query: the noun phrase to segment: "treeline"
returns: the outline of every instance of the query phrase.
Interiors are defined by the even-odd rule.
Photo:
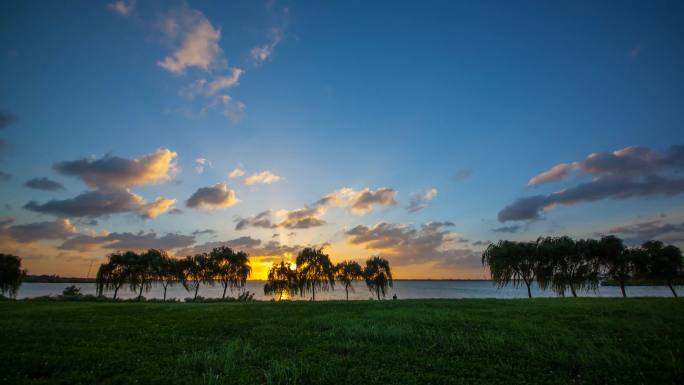
[[[482,263],[489,268],[492,280],[502,287],[511,284],[517,287],[523,284],[527,287],[528,296],[532,298],[531,285],[535,280],[542,290],[550,289],[561,297],[569,290],[576,298],[578,290],[596,290],[602,281],[607,279],[616,282],[620,287],[623,297],[626,297],[625,285],[628,281],[641,279],[659,283],[669,287],[675,297],[674,282],[682,277],[684,272],[684,263],[681,250],[674,245],[665,245],[659,241],[648,241],[637,247],[626,247],[620,238],[613,236],[606,236],[599,239],[581,239],[575,240],[567,236],[559,237],[540,237],[536,241],[524,242],[503,240],[491,245],[483,252]]]
[[[104,295],[104,291],[113,291],[112,299],[116,299],[119,289],[126,285],[141,298],[144,292],[149,291],[154,282],[159,282],[163,289],[164,301],[169,286],[179,284],[194,295],[193,299],[197,299],[198,292],[201,285],[214,285],[219,282],[223,289],[222,298],[225,298],[227,291],[237,290],[243,292],[252,270],[248,253],[235,251],[227,247],[217,247],[206,253],[202,253],[180,259],[170,257],[162,250],[151,249],[140,254],[133,251],[119,252],[108,255],[108,261],[99,267],[96,279],[98,295]],[[393,283],[389,262],[379,257],[369,258],[364,269],[355,261],[345,261],[334,266],[327,254],[323,253],[321,249],[305,248],[298,254],[294,265],[284,260],[273,264],[268,273],[268,279],[264,287],[264,293],[281,299],[299,294],[303,296],[310,293],[313,301],[317,292],[334,290],[335,282],[339,282],[344,286],[348,301],[349,290],[353,290],[352,282],[364,279],[369,289],[375,293],[378,299],[385,297],[387,289]]]

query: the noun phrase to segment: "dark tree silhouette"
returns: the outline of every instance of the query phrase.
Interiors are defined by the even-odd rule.
[[[201,283],[205,283],[210,285],[214,285],[213,274],[213,268],[211,259],[208,254],[203,253],[192,256],[188,256],[182,261],[183,271],[183,279],[182,284],[188,291],[192,289],[194,290],[193,300],[197,298],[199,288]]]
[[[138,292],[137,298],[139,301],[142,297],[143,291],[148,292],[151,288],[155,278],[155,271],[154,266],[160,256],[160,252],[154,249],[150,249],[134,258],[129,259],[127,269],[129,269],[128,275],[128,282],[132,292]]]
[[[664,246],[662,242],[658,241],[647,241],[640,247],[643,251],[637,268],[639,275],[645,278],[664,282],[670,289],[675,298],[677,294],[673,286],[673,281],[681,275],[684,264],[682,257],[682,251],[674,245]]]
[[[268,271],[267,282],[264,287],[264,293],[267,295],[277,296],[278,300],[282,300],[283,295],[287,295],[288,298],[297,293],[299,288],[299,285],[297,281],[297,274],[289,262],[281,261],[279,263],[274,262],[272,266]]]
[[[162,285],[163,291],[163,300],[166,300],[168,287],[175,284],[180,283],[184,281],[183,270],[183,266],[180,260],[169,257],[167,253],[163,250],[150,249],[148,252],[153,258],[152,267],[154,279],[158,281]]]
[[[363,277],[363,271],[361,267],[358,262],[352,261],[344,261],[336,265],[336,272],[335,276],[337,280],[341,282],[345,286],[346,299],[348,302],[349,298],[349,291],[354,291],[352,284],[355,281],[360,281]]]
[[[236,252],[228,247],[223,246],[215,248],[210,252],[211,264],[214,278],[220,282],[223,288],[222,298],[225,298],[226,292],[229,287],[231,291],[234,289],[243,289],[247,279],[251,273],[251,267],[249,263],[249,258],[247,254],[243,252]]]
[[[298,255],[296,259],[296,268],[300,294],[303,296],[307,293],[311,292],[313,301],[315,301],[316,290],[323,291],[334,290],[335,267],[331,262],[328,255],[323,253],[322,249],[310,248],[304,248]]]
[[[4,296],[6,294],[10,297],[16,297],[17,292],[22,282],[26,275],[26,270],[21,268],[21,259],[20,257],[8,254],[0,254],[0,294]]]
[[[380,300],[381,293],[384,299],[388,287],[393,287],[393,281],[389,263],[387,260],[377,256],[373,256],[366,261],[366,266],[363,273],[366,284],[368,288],[371,292],[375,291],[378,300]]]
[[[619,284],[623,297],[627,297],[625,287],[626,281],[632,277],[634,267],[635,251],[630,250],[625,248],[623,241],[619,238],[611,235],[605,236],[600,239],[598,244],[599,262],[604,272],[608,278],[615,280]]]
[[[532,298],[531,289],[531,284],[534,280],[536,276],[538,264],[537,247],[535,242],[518,242],[501,240],[496,244],[490,244],[484,252],[482,258],[483,265],[488,266],[493,281],[500,287],[506,286],[508,283],[512,283],[515,288],[523,282],[526,286],[529,298]]]
[[[135,252],[129,251],[124,252],[117,252],[113,253],[108,256],[108,262],[102,264],[98,270],[96,277],[96,285],[98,295],[103,295],[104,290],[114,290],[113,299],[115,300],[119,290],[125,283],[129,282],[130,267],[129,267],[138,256]]]

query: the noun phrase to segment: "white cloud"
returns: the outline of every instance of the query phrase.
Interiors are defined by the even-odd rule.
[[[411,196],[409,204],[407,208],[408,212],[415,212],[425,208],[429,206],[430,202],[437,196],[438,192],[436,188],[434,188],[419,194],[414,194]]]
[[[180,47],[170,56],[166,57],[157,64],[171,73],[182,74],[187,68],[196,67],[205,71],[223,64],[222,50],[218,44],[221,36],[220,30],[215,28],[201,12],[188,9],[183,9],[177,13],[168,15],[161,26],[166,34],[171,37],[182,35]]]
[[[204,158],[198,158],[196,159],[195,160],[195,169],[197,173],[202,174],[207,166],[211,166],[212,165],[210,161],[208,159]]]
[[[233,179],[238,178],[245,175],[245,174],[244,170],[239,167],[236,167],[235,169],[231,171],[228,175],[230,179]]]
[[[218,183],[212,186],[200,188],[186,201],[186,206],[191,208],[218,209],[228,208],[238,203],[239,201],[234,190],[228,188],[228,186],[224,183]]]
[[[270,39],[268,43],[264,45],[252,48],[250,52],[253,60],[258,64],[262,63],[270,58],[276,46],[279,44],[283,37],[283,33],[282,29],[277,28],[273,28],[270,33]]]
[[[125,17],[130,16],[134,13],[136,4],[136,0],[130,0],[127,2],[124,0],[119,0],[107,5],[107,8],[116,13],[120,15]]]
[[[249,176],[244,179],[244,184],[248,185],[261,184],[270,184],[275,183],[283,179],[277,175],[276,175],[269,171],[263,171]]]

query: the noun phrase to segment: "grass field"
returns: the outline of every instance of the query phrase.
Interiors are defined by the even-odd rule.
[[[315,384],[417,384],[436,383],[547,384],[572,383],[623,384],[681,384],[684,380],[684,301],[670,298],[630,299],[558,299],[508,300],[430,300],[334,302],[234,303],[194,304],[0,301],[0,384],[216,384],[220,383]]]

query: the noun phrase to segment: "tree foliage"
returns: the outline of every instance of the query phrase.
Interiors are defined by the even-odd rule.
[[[368,288],[371,292],[375,291],[378,300],[385,297],[388,287],[393,287],[393,280],[389,262],[385,259],[378,256],[373,256],[366,261],[366,266],[363,272],[364,279]]]
[[[9,254],[0,254],[0,295],[7,295],[10,297],[16,297],[17,292],[22,282],[26,275],[26,270],[21,268],[21,258],[17,256]]]

